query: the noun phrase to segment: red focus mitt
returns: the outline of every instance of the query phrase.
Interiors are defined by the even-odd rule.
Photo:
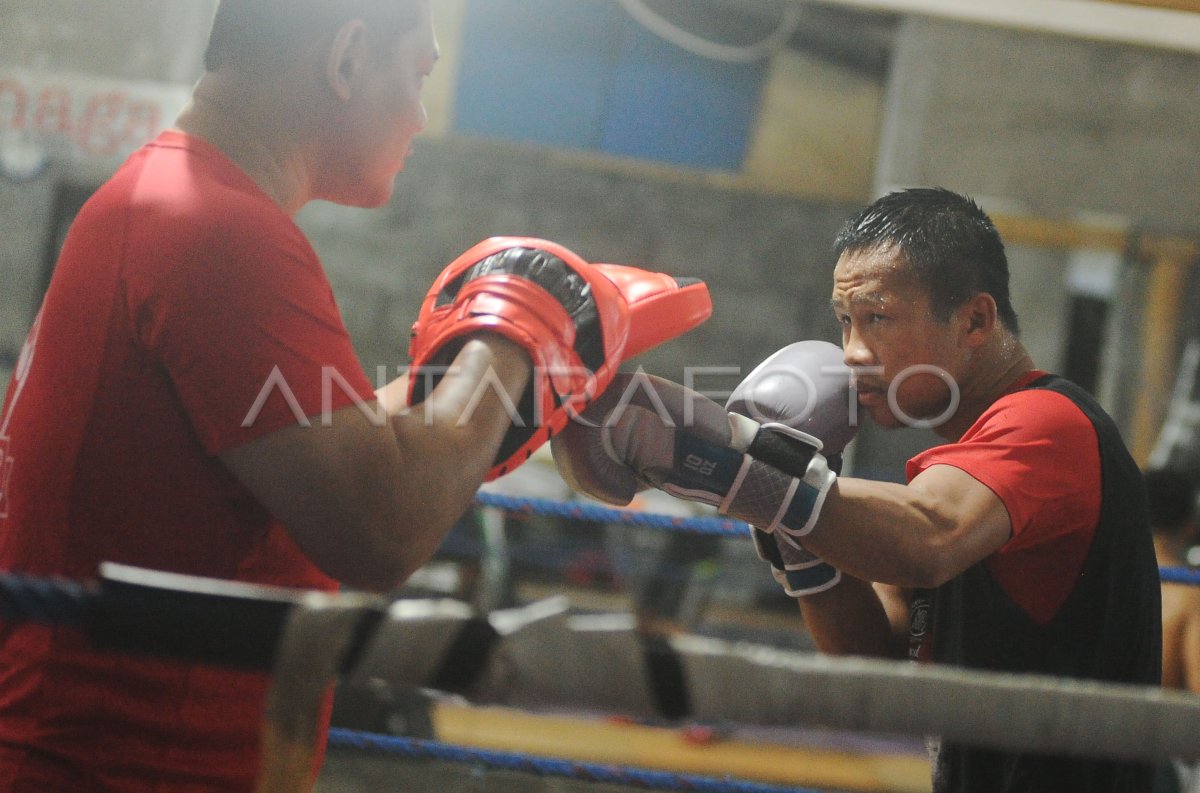
[[[498,237],[485,240],[461,255],[440,274],[425,297],[413,328],[410,346],[409,405],[424,402],[469,335],[483,330],[498,333],[525,348],[534,364],[534,373],[487,477],[489,481],[512,471],[608,387],[622,362],[699,325],[711,315],[712,305],[706,284],[697,279],[680,278],[621,265],[589,263],[561,245],[537,238]]]

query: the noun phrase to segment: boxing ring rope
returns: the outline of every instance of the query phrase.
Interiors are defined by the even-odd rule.
[[[322,595],[105,565],[94,583],[0,573],[0,618],[80,626],[99,645],[118,651],[160,654],[210,663],[274,670],[279,685],[284,677],[304,678],[304,685],[383,671],[415,687],[429,687],[429,672],[460,636],[447,628],[471,623],[491,630],[468,686],[474,703],[522,706],[521,698],[543,682],[546,673],[537,653],[555,653],[564,615],[503,616],[466,619],[433,609],[420,616],[409,603],[353,593]],[[1200,758],[1200,697],[1154,687],[981,671],[858,658],[832,658],[692,636],[662,638],[674,682],[688,691],[686,716],[703,720],[763,725],[806,726],[884,735],[939,736],[946,740],[1006,750],[1048,752],[1146,761]],[[576,502],[558,503],[480,493],[479,505],[570,518],[731,535],[745,531],[744,524],[724,519],[658,516]],[[588,775],[625,774],[622,784],[637,784],[636,771],[604,771],[602,766],[530,759],[340,731],[333,734],[336,745],[398,753],[453,756],[490,767]],[[310,708],[309,696],[292,703],[281,687],[268,714],[307,741],[301,718]],[[639,677],[647,658],[641,652],[604,658],[604,665]],[[1200,585],[1200,571],[1167,567],[1163,580]],[[594,647],[585,642],[573,648],[583,656],[575,667],[597,666]],[[648,772],[655,784],[701,784],[681,776]],[[322,641],[328,623],[319,618],[336,610],[339,639]],[[658,789],[735,790],[739,788],[654,787]],[[735,701],[718,692],[731,686],[738,692]],[[297,648],[303,648],[305,663],[296,663]]]
[[[748,525],[735,519],[716,517],[684,517],[655,514],[632,509],[618,509],[591,502],[581,501],[567,501],[563,502],[537,498],[519,497],[487,492],[481,492],[476,495],[475,503],[479,506],[496,508],[513,513],[533,514],[579,520],[663,529],[668,531],[725,536],[748,536]]]
[[[411,759],[424,759],[484,767],[493,770],[513,771],[544,777],[570,778],[590,782],[621,785],[638,789],[666,791],[696,791],[702,793],[815,793],[810,790],[728,779],[723,780],[700,776],[549,758],[541,758],[526,754],[464,747],[434,741],[380,735],[333,727],[329,734],[329,747]]]
[[[735,519],[714,516],[683,517],[648,513],[632,509],[620,509],[585,501],[556,501],[548,499],[521,497],[485,492],[476,494],[475,505],[482,507],[493,507],[511,513],[528,514],[659,529],[668,531],[734,537],[748,537],[749,526],[743,522]],[[1163,567],[1159,569],[1161,581],[1200,586],[1200,569]]]

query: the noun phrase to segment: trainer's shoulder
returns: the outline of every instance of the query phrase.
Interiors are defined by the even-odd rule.
[[[190,168],[181,172],[176,161],[145,169],[138,177],[135,189],[124,196],[126,242],[121,263],[128,298],[133,306],[145,300],[189,300],[198,292],[222,294],[233,290],[259,294],[297,273],[314,273],[320,270],[316,254],[297,225],[246,177],[206,167],[203,162],[190,162]]]
[[[110,191],[116,203],[125,205],[131,225],[148,232],[160,234],[167,240],[175,238],[221,247],[245,234],[260,238],[274,234],[288,236],[300,233],[293,222],[251,178],[218,149],[202,140],[177,133],[165,133],[133,156],[103,190]]]

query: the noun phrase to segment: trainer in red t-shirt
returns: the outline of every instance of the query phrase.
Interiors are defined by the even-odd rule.
[[[47,296],[23,350],[0,420],[0,569],[86,580],[105,561],[224,579],[321,589],[336,587],[299,550],[286,532],[221,465],[215,455],[267,433],[372,397],[317,256],[290,218],[220,152],[200,140],[169,131],[134,155],[84,207],[69,233]],[[118,788],[123,791],[248,789],[255,776],[266,676],[93,652],[74,629],[0,623],[0,773],[17,791]]]

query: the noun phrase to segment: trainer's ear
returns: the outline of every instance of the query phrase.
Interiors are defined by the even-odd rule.
[[[342,101],[348,100],[353,93],[356,79],[366,65],[368,54],[368,45],[365,25],[362,20],[355,19],[346,22],[336,33],[330,45],[326,65],[326,78],[334,94]]]

